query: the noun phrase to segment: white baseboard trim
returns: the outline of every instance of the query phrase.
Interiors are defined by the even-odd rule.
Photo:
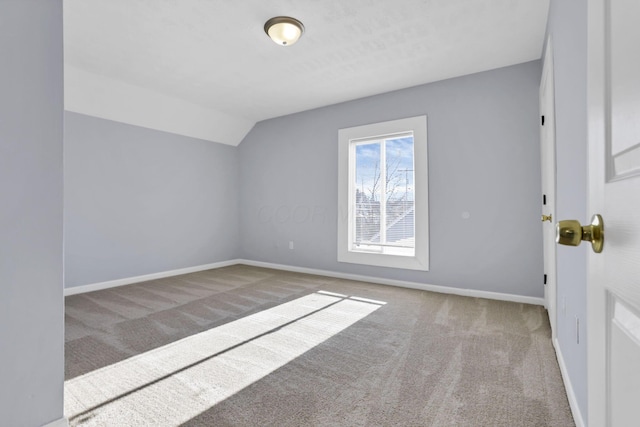
[[[62,418],[47,424],[42,427],[69,427],[68,419],[65,417]]]
[[[489,299],[507,301],[537,305],[544,305],[544,299],[540,298],[493,292],[434,285],[404,281],[352,274],[331,271],[263,262],[243,259],[238,259],[236,263],[252,266],[295,272],[318,275],[351,280],[362,281],[386,285],[409,288],[434,292]]]
[[[141,282],[163,278],[185,274],[206,270],[224,267],[238,264],[238,260],[229,260],[220,262],[184,268],[162,272],[138,276],[102,282],[91,284],[72,287],[64,289],[64,296],[68,296],[78,294],[100,290]]]
[[[100,290],[136,283],[162,278],[239,264],[308,274],[321,275],[329,277],[367,282],[400,287],[457,295],[538,305],[544,305],[544,299],[540,298],[493,292],[434,285],[368,276],[344,273],[327,270],[309,268],[242,259],[236,259],[214,263],[145,275],[73,287],[65,288],[63,295],[67,296]]]
[[[558,362],[570,407],[576,427],[585,427],[585,424],[572,386],[562,352],[559,345],[557,338],[552,340]]]

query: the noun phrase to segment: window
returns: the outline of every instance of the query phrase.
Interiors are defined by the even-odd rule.
[[[338,231],[338,261],[343,262],[420,270],[428,270],[428,204],[426,116],[410,118],[343,129],[339,130],[339,208]]]

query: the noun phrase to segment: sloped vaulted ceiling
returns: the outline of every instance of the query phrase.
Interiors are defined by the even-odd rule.
[[[255,123],[262,120],[394,90],[538,59],[541,55],[549,1],[545,0],[151,0],[64,0],[65,86],[65,108],[71,111],[232,145],[238,145]],[[272,42],[263,31],[264,22],[277,15],[293,16],[304,23],[306,30],[301,40],[293,46],[281,47]]]

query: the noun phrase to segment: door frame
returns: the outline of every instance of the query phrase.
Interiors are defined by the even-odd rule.
[[[550,34],[546,41],[546,45],[541,76],[539,95],[539,103],[540,115],[545,114],[545,126],[550,126],[553,137],[550,141],[545,136],[545,131],[541,128],[540,134],[541,160],[541,183],[547,182],[552,191],[545,193],[545,188],[542,188],[541,203],[544,214],[551,214],[554,222],[556,217],[556,153],[555,122],[555,86],[552,39]],[[553,342],[556,338],[557,320],[557,283],[556,265],[557,261],[555,241],[546,246],[543,236],[543,262],[549,261],[549,264],[544,266],[544,272],[547,278],[547,285],[544,289],[544,301],[548,312]],[[547,157],[545,153],[550,153],[553,159],[551,167],[544,168],[543,163]],[[551,112],[545,110],[545,101],[552,105]],[[542,205],[542,198],[546,194],[547,206]],[[543,223],[543,227],[551,225]]]

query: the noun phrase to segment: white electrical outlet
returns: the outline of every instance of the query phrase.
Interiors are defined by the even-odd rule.
[[[293,241],[289,241],[289,249],[292,250],[294,249],[294,243]]]

